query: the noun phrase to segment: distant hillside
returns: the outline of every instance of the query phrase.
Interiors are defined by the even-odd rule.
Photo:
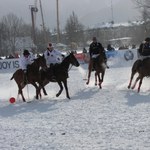
[[[140,14],[131,0],[123,0],[125,1],[121,1],[117,3],[115,4],[117,5],[113,5],[113,14],[114,22],[126,22],[136,20],[140,20]],[[93,26],[97,24],[105,22],[109,22],[112,21],[112,12],[110,7],[106,7],[108,8],[99,9],[101,10],[95,11],[93,10],[92,12],[87,14],[88,15],[82,16],[79,18],[84,25]]]

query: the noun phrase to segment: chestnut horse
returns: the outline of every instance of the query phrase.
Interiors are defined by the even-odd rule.
[[[88,70],[88,79],[86,83],[88,85],[90,81],[90,78],[92,70],[95,71],[95,85],[97,85],[97,78],[99,83],[98,84],[100,89],[103,87],[101,86],[104,78],[105,72],[106,67],[107,67],[105,63],[105,58],[103,54],[97,54],[99,55],[95,58],[90,59]]]
[[[42,56],[37,57],[39,58],[34,59],[34,62],[30,65],[28,65],[27,70],[27,84],[31,84],[35,87],[36,91],[36,99],[38,99],[38,95],[40,94],[39,89],[39,85],[38,87],[37,82],[41,87],[42,85],[41,80],[40,76],[41,78],[39,71],[40,67],[44,69],[46,69],[47,65],[46,67],[46,61],[44,57],[44,55]],[[24,97],[22,89],[27,85],[21,84],[23,83],[23,79],[24,73],[22,69],[18,69],[18,71],[17,69],[13,75],[10,80],[14,79],[16,82],[18,86],[18,95],[21,94],[23,101],[26,102],[26,101]]]
[[[135,61],[132,67],[130,81],[128,87],[129,90],[131,88],[134,89],[138,81],[139,81],[138,92],[140,92],[140,88],[142,84],[143,78],[146,77],[150,77],[150,58],[147,58],[143,60],[139,60],[139,59]],[[132,81],[134,77],[134,76],[137,72],[138,74],[138,75],[133,85],[134,86],[130,86],[132,85]]]
[[[68,56],[66,56],[60,64],[55,64],[53,67],[53,69],[56,79],[55,81],[53,79],[52,81],[51,74],[51,68],[49,68],[45,71],[41,70],[41,80],[43,81],[42,84],[44,86],[48,84],[49,82],[57,82],[60,88],[59,92],[56,95],[57,98],[62,92],[63,90],[63,85],[64,85],[66,92],[66,96],[69,100],[70,99],[67,83],[68,73],[71,68],[68,67],[71,65],[78,67],[80,65],[78,61],[75,57],[72,51]],[[46,96],[47,94],[45,88],[40,87],[43,89],[43,92]]]

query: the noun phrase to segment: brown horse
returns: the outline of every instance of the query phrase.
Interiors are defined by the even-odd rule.
[[[80,65],[78,61],[75,57],[72,51],[68,56],[66,56],[62,62],[63,63],[57,64],[56,63],[53,67],[54,73],[56,77],[56,81],[52,80],[51,75],[51,68],[49,68],[45,71],[41,70],[41,78],[43,82],[42,85],[44,86],[48,84],[50,82],[57,82],[60,88],[59,92],[56,95],[57,98],[62,92],[63,90],[63,85],[64,85],[66,92],[66,96],[69,100],[70,99],[67,83],[68,73],[70,69],[69,68],[70,64],[71,65],[78,67]],[[40,87],[42,88],[45,95],[47,95],[45,88]]]
[[[102,84],[104,78],[105,72],[106,67],[107,67],[105,63],[105,57],[103,55],[99,54],[96,58],[90,60],[88,70],[89,71],[88,74],[88,79],[86,83],[87,84],[89,84],[90,80],[90,78],[92,70],[96,71],[95,72],[95,85],[97,85],[97,78],[99,82],[98,84],[100,89],[102,88],[101,84]]]
[[[145,77],[149,77],[150,75],[150,67],[149,69],[150,63],[150,58],[147,58],[145,59],[143,61],[141,60],[136,60],[133,65],[132,67],[130,81],[128,87],[129,90],[130,88],[134,89],[138,81],[139,81],[138,92],[140,92],[140,88],[142,84],[143,78]],[[138,74],[138,76],[135,81],[132,87],[131,88],[133,77],[134,79],[134,76],[137,72]]]
[[[39,71],[40,67],[44,69],[46,69],[47,65],[46,67],[46,61],[44,57],[44,55],[42,56],[40,56],[34,60],[34,62],[30,65],[28,65],[27,70],[27,84],[31,84],[35,87],[36,91],[36,99],[38,99],[38,95],[40,94],[39,89],[39,85],[38,87],[37,82],[41,87],[42,85],[41,79],[40,76],[41,78]],[[24,73],[22,69],[18,69],[13,75],[10,80],[14,79],[16,82],[18,86],[18,96],[20,93],[24,102],[26,101],[24,97],[22,89],[27,85],[22,84],[24,79],[23,80]]]

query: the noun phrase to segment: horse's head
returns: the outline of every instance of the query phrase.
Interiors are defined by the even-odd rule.
[[[47,68],[46,61],[46,60],[43,54],[41,57],[39,54],[38,57],[38,58],[34,60],[36,64],[37,62],[38,66],[45,70]]]
[[[71,64],[77,67],[80,65],[78,61],[74,55],[74,53],[72,51],[68,56]]]

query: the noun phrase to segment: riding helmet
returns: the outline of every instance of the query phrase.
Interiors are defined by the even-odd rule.
[[[25,49],[23,53],[23,55],[30,55],[29,51]]]

